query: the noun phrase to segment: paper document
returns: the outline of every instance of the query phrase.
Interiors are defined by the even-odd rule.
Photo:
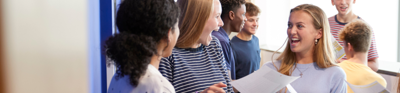
[[[290,93],[297,93],[294,89],[289,83],[287,86],[286,86],[289,92]]]
[[[338,60],[345,56],[345,53],[344,49],[339,43],[333,36],[334,35],[331,35],[332,39],[331,41],[334,47],[335,56],[336,60]]]
[[[291,76],[287,76],[280,73],[274,70],[273,70],[267,66],[263,66],[258,70],[249,75],[246,76],[242,78],[231,82],[231,85],[235,87],[239,92],[244,93],[274,93],[285,87],[287,85],[299,78],[299,76],[295,77]],[[294,90],[295,89],[291,90],[294,91]]]
[[[376,81],[370,84],[366,85],[353,85],[349,83],[346,80],[346,82],[351,89],[352,89],[354,93],[390,93],[389,91]]]

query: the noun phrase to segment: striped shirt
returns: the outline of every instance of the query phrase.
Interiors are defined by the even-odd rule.
[[[186,49],[180,48],[173,48],[172,55],[166,58],[162,58],[160,64],[159,70],[162,74],[165,77],[171,82],[175,89],[177,93],[189,93],[198,92],[202,91],[210,86],[220,82],[227,84],[227,88],[222,88],[227,92],[233,92],[232,86],[230,84],[230,79],[228,75],[228,71],[226,65],[221,46],[218,39],[213,36],[209,46],[202,45],[198,48],[193,49],[193,48]]]
[[[330,28],[331,32],[334,37],[340,44],[340,45],[344,47],[344,42],[339,40],[339,34],[340,32],[344,27],[347,23],[343,23],[338,21],[336,16],[337,15],[333,16],[329,18],[328,18],[330,26]],[[375,59],[379,57],[377,52],[376,45],[375,36],[373,31],[372,30],[372,35],[370,48],[368,52],[368,60]],[[345,55],[342,59],[346,60],[346,56]],[[358,18],[362,20],[359,16]]]

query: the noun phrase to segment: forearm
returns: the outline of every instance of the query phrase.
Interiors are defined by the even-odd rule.
[[[376,72],[377,70],[378,72],[379,65],[377,61],[377,58],[375,59],[368,60],[368,65],[372,70]]]

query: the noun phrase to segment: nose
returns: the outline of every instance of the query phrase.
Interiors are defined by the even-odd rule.
[[[218,26],[221,27],[225,24],[224,23],[221,18],[218,18]]]
[[[345,0],[337,0],[339,1],[341,5],[346,5],[346,4]]]
[[[296,35],[297,33],[297,31],[293,28],[295,27],[291,28],[288,28],[288,34],[291,35]]]

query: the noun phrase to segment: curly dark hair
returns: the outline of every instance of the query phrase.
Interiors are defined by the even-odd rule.
[[[116,24],[120,32],[109,38],[105,43],[105,52],[108,58],[112,61],[106,64],[113,64],[118,68],[116,72],[117,76],[116,79],[124,76],[129,74],[130,84],[136,87],[138,85],[140,77],[145,73],[153,55],[157,55],[157,46],[160,40],[168,37],[168,33],[169,29],[177,29],[173,27],[177,23],[179,16],[179,9],[173,0],[124,0],[120,5],[117,13],[116,20]]]
[[[246,1],[244,0],[220,0],[220,1],[222,8],[222,12],[221,17],[225,17],[229,12],[230,11],[236,12],[237,9],[241,7],[241,5],[246,3]]]

